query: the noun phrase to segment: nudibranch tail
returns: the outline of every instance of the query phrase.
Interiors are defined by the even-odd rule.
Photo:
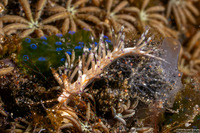
[[[63,93],[59,96],[58,101],[66,101],[66,100],[70,95],[68,92],[75,94],[78,94],[82,92],[89,83],[90,83],[102,73],[105,69],[106,68],[117,59],[121,58],[128,55],[139,55],[151,57],[159,60],[164,61],[163,59],[152,54],[149,53],[153,51],[151,50],[146,47],[149,42],[151,41],[151,37],[147,38],[145,37],[148,33],[149,29],[146,30],[138,41],[136,45],[137,46],[125,48],[124,46],[125,44],[125,35],[123,32],[124,27],[122,25],[122,27],[116,38],[113,36],[116,39],[112,40],[113,48],[114,49],[110,50],[108,44],[104,39],[104,35],[102,34],[101,34],[98,45],[96,47],[94,43],[90,45],[92,46],[91,50],[87,49],[89,48],[84,47],[82,59],[80,56],[78,65],[74,68],[73,72],[68,67],[69,64],[71,64],[69,55],[66,52],[67,59],[64,68],[60,68],[59,72],[60,72],[60,75],[67,75],[68,79],[70,80],[66,80],[65,76],[59,76],[54,70],[52,71],[55,78],[58,81],[59,85],[63,87]],[[73,81],[75,77],[76,77],[76,81]],[[78,74],[78,77],[74,76]],[[64,71],[64,73],[62,72],[61,71]]]

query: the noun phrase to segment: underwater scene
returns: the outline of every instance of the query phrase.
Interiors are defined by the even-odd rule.
[[[200,133],[200,0],[0,0],[0,133]]]

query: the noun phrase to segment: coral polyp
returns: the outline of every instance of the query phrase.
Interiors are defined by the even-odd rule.
[[[182,0],[169,0],[168,4],[166,17],[169,18],[171,14],[172,10],[176,21],[176,23],[178,30],[185,30],[185,26],[186,26],[188,19],[192,24],[196,24],[196,22],[195,17],[200,15],[198,14],[200,14],[198,10],[192,3],[196,1]]]
[[[67,14],[69,15],[65,16],[63,25],[62,26],[62,33],[64,34],[69,31],[77,31],[79,25],[82,28],[86,28],[92,32],[93,36],[95,36],[94,30],[92,29],[90,25],[85,22],[86,21],[88,21],[93,23],[97,25],[99,25],[101,21],[100,22],[99,18],[91,14],[95,13],[99,13],[100,11],[100,9],[96,7],[92,6],[86,7],[81,7],[84,5],[89,1],[85,0],[80,0],[75,2],[71,0],[70,0],[66,3],[65,7],[59,6],[57,5],[48,9],[48,11],[55,13],[57,13],[57,15],[66,13]],[[71,3],[74,2],[73,4]],[[83,21],[84,19],[85,21]]]
[[[19,0],[20,3],[23,8],[26,15],[26,18],[20,16],[14,15],[6,15],[0,18],[0,21],[2,21],[5,23],[11,23],[3,27],[3,31],[8,35],[12,33],[14,33],[18,30],[23,30],[23,32],[18,35],[22,38],[27,36],[33,33],[34,31],[40,38],[40,36],[44,36],[44,31],[42,30],[47,30],[55,34],[58,33],[59,33],[59,31],[56,27],[51,25],[47,25],[47,23],[54,21],[51,17],[42,21],[43,22],[39,22],[39,19],[42,13],[44,7],[47,2],[46,0],[40,0],[38,1],[38,5],[36,9],[37,11],[35,14],[34,19],[30,8],[30,4],[29,4],[28,0]],[[53,15],[52,17],[54,17]]]
[[[165,8],[162,6],[155,6],[147,8],[147,7],[150,2],[150,0],[144,0],[143,4],[142,5],[141,9],[140,9],[136,7],[130,7],[124,8],[124,11],[129,12],[136,13],[139,18],[139,23],[141,27],[141,28],[145,29],[143,28],[148,25],[157,30],[162,36],[166,37],[170,37],[177,38],[178,35],[177,32],[171,29],[166,26],[168,23],[167,18],[166,18],[160,13],[164,12]]]

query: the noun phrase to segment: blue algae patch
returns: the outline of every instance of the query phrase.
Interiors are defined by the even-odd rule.
[[[64,36],[61,34],[56,34],[56,36],[60,37]]]
[[[47,40],[47,37],[45,36],[43,36],[39,39]]]
[[[60,42],[55,42],[56,45],[62,45],[62,42],[58,41]]]
[[[43,40],[42,44],[47,45],[48,43],[44,41]]]
[[[22,59],[23,57],[23,61],[25,61],[29,60],[29,56],[27,55],[23,55]]]
[[[30,47],[35,50],[36,48],[37,50],[37,45],[35,44],[31,44]]]
[[[46,61],[46,58],[44,57],[40,57],[39,56],[38,61]]]
[[[60,47],[55,49],[57,50],[55,51],[60,51],[64,50]]]
[[[105,41],[109,43],[111,43],[111,41],[107,39]]]
[[[81,46],[75,46],[74,50],[75,49],[81,49]]]
[[[60,62],[61,61],[65,61],[65,58],[61,58]]]
[[[72,35],[75,34],[75,31],[69,31],[68,33]]]
[[[104,38],[108,39],[108,36],[104,35]]]
[[[31,41],[31,39],[29,38],[25,38],[25,42],[30,43]]]
[[[71,55],[73,54],[69,51],[65,52],[69,55]]]

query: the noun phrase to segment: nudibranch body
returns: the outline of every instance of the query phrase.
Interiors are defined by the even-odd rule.
[[[117,59],[121,58],[128,55],[138,55],[145,56],[159,60],[163,62],[168,63],[165,59],[156,56],[150,53],[154,52],[146,46],[151,42],[152,37],[146,38],[146,37],[148,33],[149,29],[148,29],[142,34],[140,39],[137,42],[135,46],[126,48],[124,47],[125,43],[124,39],[125,35],[121,32],[123,31],[123,26],[117,37],[116,38],[113,30],[113,32],[111,44],[113,45],[113,49],[111,51],[110,49],[107,42],[104,41],[103,34],[100,37],[98,45],[96,47],[93,43],[92,48],[90,51],[86,48],[84,48],[83,55],[82,57],[79,57],[79,62],[76,68],[75,68],[72,73],[70,68],[69,70],[68,62],[66,62],[64,68],[63,68],[59,70],[59,75],[53,68],[53,74],[59,85],[63,87],[63,93],[59,96],[58,101],[63,102],[67,101],[68,100],[70,95],[73,94],[78,94],[84,91],[88,84],[90,83],[102,73],[105,69],[106,68]],[[75,78],[75,74],[76,76],[78,72],[78,77]],[[66,56],[70,56],[67,53]]]

